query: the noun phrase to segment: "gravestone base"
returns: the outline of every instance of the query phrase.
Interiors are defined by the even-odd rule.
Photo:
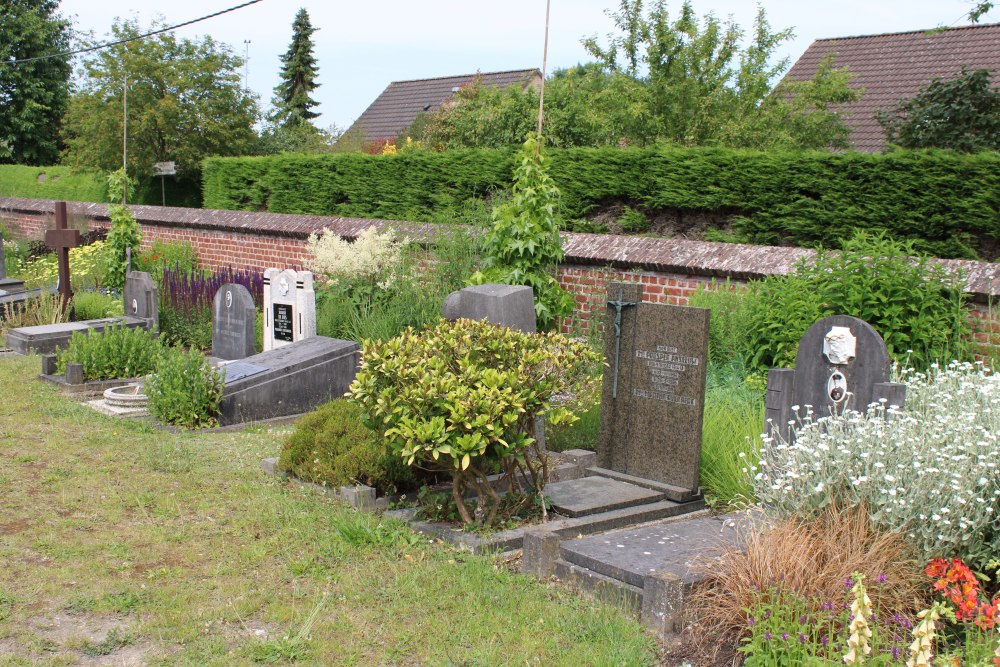
[[[121,324],[129,328],[147,328],[151,325],[147,319],[126,317],[122,318],[106,318],[84,321],[16,328],[7,332],[6,345],[17,354],[27,355],[33,352],[40,354],[50,354],[67,347],[74,331],[84,333],[90,330],[102,332],[110,326]]]
[[[683,503],[698,499],[702,497],[700,489],[696,491],[657,481],[631,475],[599,467],[589,467],[586,472],[595,479],[605,478],[658,492],[664,497],[675,502]]]

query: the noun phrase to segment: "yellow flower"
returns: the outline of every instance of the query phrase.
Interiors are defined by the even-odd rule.
[[[868,619],[871,615],[871,602],[863,584],[863,575],[856,572],[853,576],[855,582],[852,592],[854,596],[851,606],[852,619],[849,628],[851,633],[848,640],[849,651],[843,657],[844,663],[849,665],[862,664],[866,656],[872,652],[868,641],[872,638],[872,632],[868,624]]]

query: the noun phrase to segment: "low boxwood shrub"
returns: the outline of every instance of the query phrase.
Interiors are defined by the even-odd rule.
[[[300,479],[334,488],[358,483],[374,487],[383,493],[392,493],[412,485],[414,478],[413,472],[400,457],[393,454],[381,439],[363,424],[363,412],[358,405],[344,399],[336,399],[321,406],[301,419],[282,447],[278,467]]]
[[[140,328],[129,328],[119,324],[110,326],[102,332],[91,330],[85,332],[74,332],[66,349],[59,352],[57,356],[57,365],[60,373],[64,373],[68,363],[82,364],[84,380],[119,379],[141,377],[151,372],[156,368],[161,349],[161,345],[150,332]]]
[[[124,305],[121,299],[109,294],[97,291],[81,291],[74,295],[72,301],[73,320],[79,321],[123,316],[124,311]]]
[[[349,393],[366,412],[366,423],[385,438],[394,455],[401,457],[408,465],[446,472],[452,476],[452,494],[464,524],[492,525],[502,505],[508,511],[507,505],[485,478],[497,468],[503,472],[502,487],[515,491],[525,506],[533,504],[543,489],[547,474],[547,460],[540,454],[533,436],[536,417],[543,414],[555,426],[576,419],[569,408],[552,406],[556,394],[580,395],[597,379],[591,371],[600,356],[585,344],[558,334],[528,334],[478,320],[442,321],[420,332],[410,328],[398,337],[382,342],[364,342],[361,367]],[[471,513],[464,500],[466,489],[478,493],[478,506]]]
[[[157,361],[156,373],[147,379],[145,386],[150,413],[162,422],[186,428],[216,427],[219,409],[224,387],[223,373],[211,366],[203,354],[194,350],[188,351],[178,348],[165,348]]]

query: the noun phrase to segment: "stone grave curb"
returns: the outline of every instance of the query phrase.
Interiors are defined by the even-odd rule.
[[[105,380],[97,380],[74,384],[67,381],[64,375],[43,374],[37,377],[43,381],[58,386],[63,395],[80,397],[93,396],[101,396],[106,389],[121,387],[140,382],[141,378]]]
[[[264,459],[260,465],[264,472],[292,482],[301,488],[310,490],[333,499],[342,501],[358,510],[366,512],[378,512],[388,510],[389,503],[393,501],[393,497],[376,497],[376,489],[365,485],[343,486],[338,489],[302,480],[278,468],[278,457]]]

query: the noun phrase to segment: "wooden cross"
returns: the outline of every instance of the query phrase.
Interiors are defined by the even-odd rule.
[[[56,227],[45,232],[45,244],[57,250],[58,254],[59,280],[59,290],[63,301],[64,307],[68,306],[72,296],[69,265],[69,249],[80,245],[80,231],[76,229],[68,229],[67,220],[67,206],[66,201],[55,203],[55,221]]]

